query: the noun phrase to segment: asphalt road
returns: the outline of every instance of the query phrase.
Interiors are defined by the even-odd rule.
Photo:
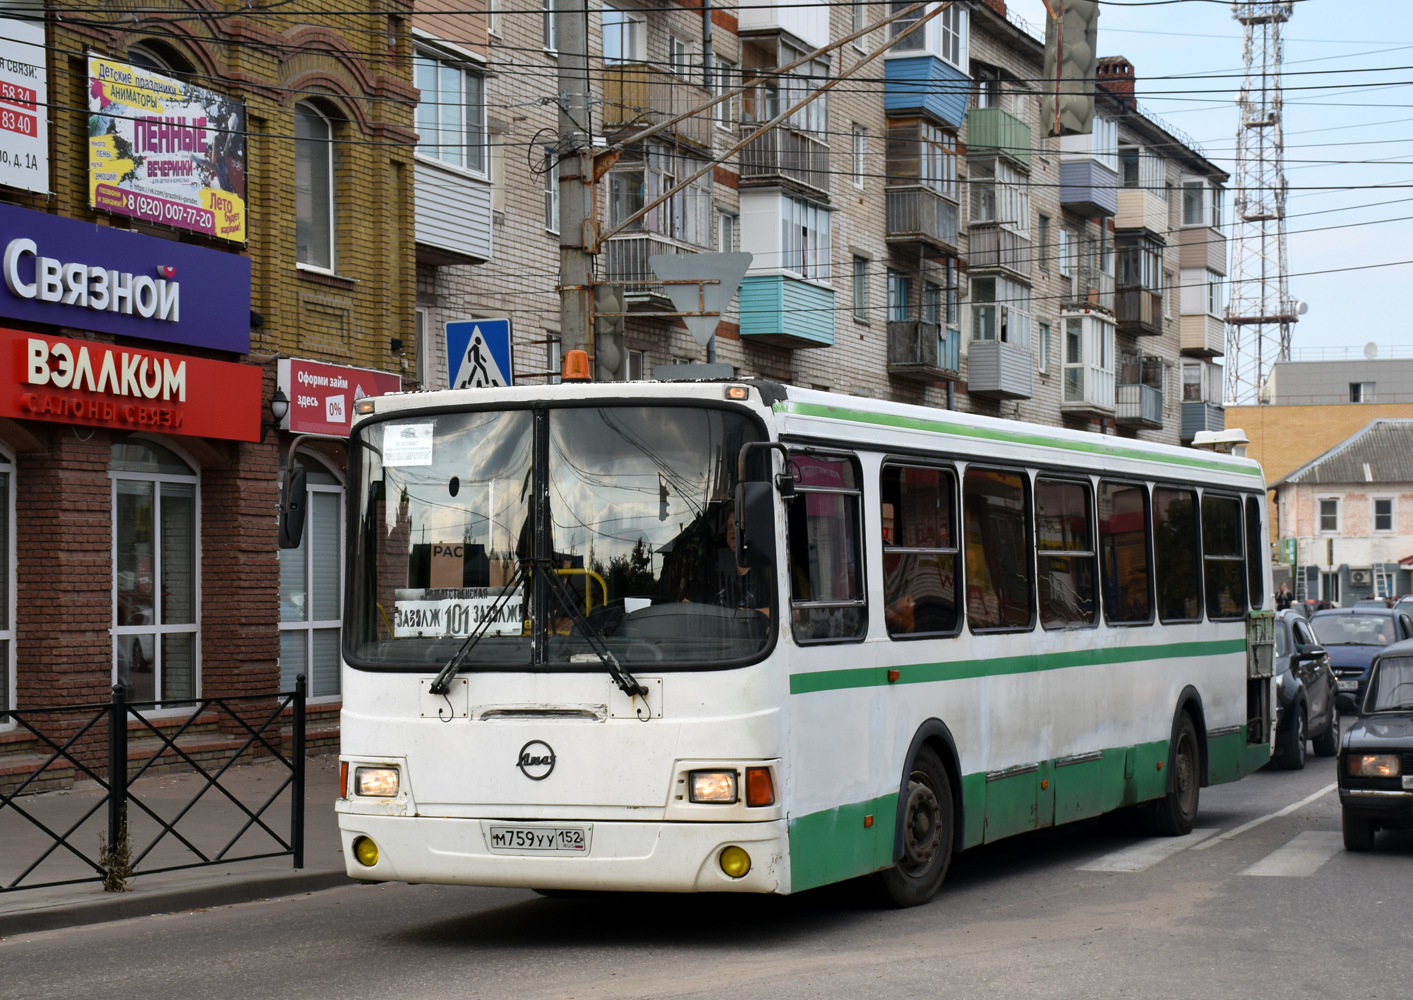
[[[625,895],[546,900],[528,891],[403,885],[359,886],[291,898],[15,937],[0,943],[0,996],[9,998],[370,998],[727,998],[900,997],[1407,998],[1413,991],[1413,833],[1384,832],[1374,854],[1353,855],[1341,849],[1333,761],[1312,757],[1304,772],[1263,771],[1236,784],[1203,789],[1197,833],[1181,842],[1108,834],[1094,822],[1028,835],[960,855],[940,896],[928,906],[902,911],[877,909],[850,885],[785,898]]]

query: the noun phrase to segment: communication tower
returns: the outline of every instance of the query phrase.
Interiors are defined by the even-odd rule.
[[[1246,0],[1232,3],[1233,16],[1244,28],[1244,82],[1237,102],[1241,112],[1237,135],[1234,233],[1229,300],[1226,313],[1225,399],[1228,404],[1258,403],[1273,362],[1290,358],[1291,328],[1304,306],[1289,298],[1285,217],[1287,183],[1284,171],[1281,76],[1283,54],[1282,31],[1292,12],[1293,0]]]

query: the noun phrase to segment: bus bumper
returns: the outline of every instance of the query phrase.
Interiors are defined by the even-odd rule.
[[[348,875],[359,880],[551,889],[687,892],[787,892],[787,829],[785,820],[745,823],[691,822],[592,822],[573,824],[568,821],[525,823],[469,818],[404,817],[341,813],[339,819]],[[488,845],[491,825],[502,826],[592,826],[590,849],[586,856],[493,854]],[[721,870],[721,852],[732,845],[744,849],[752,861],[748,872],[737,879]],[[366,867],[355,858],[354,841],[361,836],[371,839],[378,848],[377,863]]]

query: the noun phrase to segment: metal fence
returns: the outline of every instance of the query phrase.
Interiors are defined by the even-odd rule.
[[[11,721],[32,736],[44,759],[0,797],[0,819],[13,831],[19,819],[28,823],[28,837],[8,833],[5,877],[0,877],[0,893],[131,877],[218,864],[291,856],[294,868],[303,868],[306,679],[300,674],[293,691],[258,695],[202,698],[182,704],[175,718],[167,704],[127,702],[122,685],[115,686],[109,703],[0,711],[0,722]],[[230,788],[231,769],[239,762],[276,761],[281,781],[255,805],[248,805]],[[183,764],[198,786],[195,794],[162,807],[153,794],[138,787],[139,778]],[[91,780],[94,790],[59,801],[54,796],[27,794],[42,789],[46,775],[57,767],[71,770],[76,781]],[[197,809],[210,814],[212,792],[220,813],[220,843],[202,847],[189,827]],[[208,726],[214,721],[225,728],[220,752],[195,751],[181,741],[199,725]],[[98,852],[84,849],[79,837],[92,837],[94,822],[107,809]],[[289,791],[287,831],[273,817],[277,801]],[[267,835],[259,850],[236,846],[254,828]],[[43,836],[33,856],[14,856],[37,831]],[[286,751],[283,714],[290,711],[290,741]],[[46,862],[58,877],[39,874]]]

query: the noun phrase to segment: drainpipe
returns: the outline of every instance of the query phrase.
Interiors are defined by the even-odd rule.
[[[946,408],[949,410],[954,410],[955,406],[954,387],[955,383],[949,380],[946,384]]]
[[[709,94],[713,93],[713,76],[712,43],[713,33],[711,0],[702,0],[702,63],[703,85]],[[711,364],[716,363],[716,336],[714,332],[706,347],[706,363]]]

